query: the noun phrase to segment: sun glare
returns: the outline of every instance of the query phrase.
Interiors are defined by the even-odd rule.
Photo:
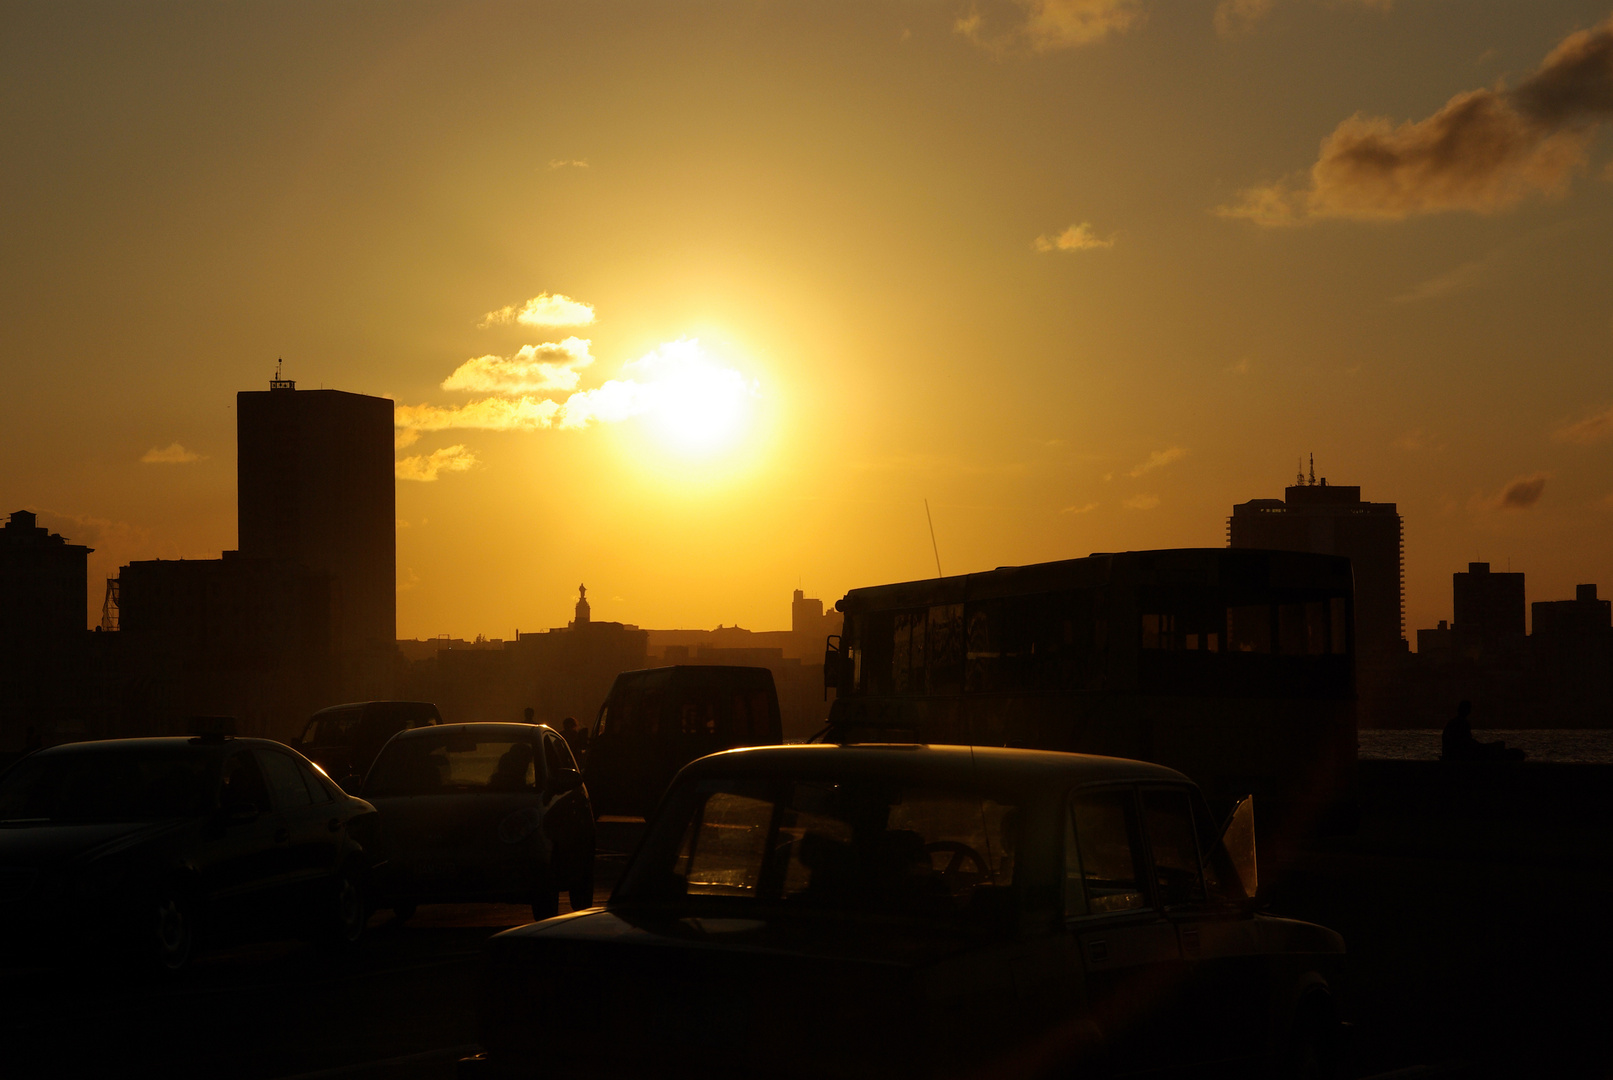
[[[744,433],[750,419],[753,388],[740,372],[714,361],[692,338],[666,344],[630,366],[636,378],[642,380],[647,401],[646,418],[668,448],[684,456],[711,457],[733,447]]]

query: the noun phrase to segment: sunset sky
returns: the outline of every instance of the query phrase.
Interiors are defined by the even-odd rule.
[[[1450,616],[1450,573],[1477,559],[1528,573],[1529,600],[1572,598],[1574,583],[1613,579],[1613,0],[1056,0],[673,4],[0,3],[0,365],[0,512],[32,507],[50,527],[93,547],[91,592],[130,558],[212,557],[236,545],[234,393],[266,387],[278,357],[297,384],[390,396],[398,403],[398,634],[504,635],[564,624],[583,581],[596,617],[652,626],[787,626],[792,588],[833,601],[849,588],[934,574],[925,498],[947,574],[1112,550],[1222,544],[1233,503],[1279,495],[1311,452],[1319,475],[1397,505],[1405,518],[1408,632]]]

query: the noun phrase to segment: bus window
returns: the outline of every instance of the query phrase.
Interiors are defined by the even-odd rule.
[[[890,694],[893,668],[894,636],[893,615],[888,612],[871,612],[859,619],[859,658],[861,665],[857,685],[860,692],[867,694]]]
[[[892,688],[897,693],[923,692],[925,685],[925,616],[923,612],[907,613],[895,614],[894,623],[892,665]]]
[[[988,610],[984,607],[974,607],[967,616],[966,645],[965,690],[973,692],[986,691],[994,688],[998,656],[993,644],[991,620]]]
[[[1329,600],[1330,618],[1330,651],[1336,655],[1344,655],[1347,650],[1347,623],[1346,602],[1343,597],[1334,597]]]
[[[964,678],[964,653],[963,606],[958,604],[932,606],[928,613],[928,637],[929,691],[936,694],[955,694],[962,689]]]
[[[1278,605],[1279,647],[1278,651],[1284,655],[1304,655],[1306,651],[1306,605],[1297,603],[1286,603]]]
[[[1327,639],[1329,629],[1328,606],[1325,601],[1313,601],[1306,604],[1307,653],[1311,655],[1322,655],[1328,652]]]
[[[1228,641],[1229,652],[1268,653],[1272,652],[1271,629],[1271,612],[1268,604],[1231,606],[1227,609]]]

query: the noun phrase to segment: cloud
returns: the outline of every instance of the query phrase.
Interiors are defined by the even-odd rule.
[[[581,159],[552,159],[548,165],[548,169],[553,170],[570,167],[573,168],[589,168],[588,161]]]
[[[414,444],[421,437],[418,429],[409,428],[407,429],[399,429],[395,432],[394,443],[394,450],[400,450],[406,448]]]
[[[1509,484],[1500,495],[1498,502],[1499,508],[1515,510],[1529,509],[1538,503],[1542,496],[1548,476],[1543,473],[1538,473],[1518,479]]]
[[[443,389],[487,393],[513,394],[575,389],[579,380],[579,370],[594,362],[589,350],[591,341],[572,336],[561,342],[524,346],[510,358],[491,355],[466,360],[441,385]]]
[[[1596,27],[1571,34],[1550,52],[1537,70],[1512,91],[1501,86],[1458,93],[1429,118],[1397,124],[1387,118],[1357,114],[1343,121],[1322,143],[1319,157],[1307,174],[1243,190],[1235,203],[1218,208],[1217,213],[1267,226],[1295,225],[1317,219],[1400,220],[1414,215],[1458,211],[1492,215],[1534,196],[1553,197],[1564,195],[1573,176],[1586,166],[1586,148],[1597,124],[1613,114],[1613,22],[1612,18]]]
[[[1123,501],[1123,505],[1129,509],[1143,511],[1155,509],[1161,501],[1157,496],[1149,494],[1140,494],[1128,498]]]
[[[1487,257],[1461,264],[1453,269],[1417,284],[1405,292],[1392,298],[1391,303],[1401,304],[1432,299],[1437,299],[1482,287],[1495,279],[1500,262],[1498,254],[1493,253]]]
[[[1017,49],[1047,52],[1095,43],[1114,33],[1124,32],[1142,20],[1141,0],[996,0],[982,5],[977,3],[954,22],[954,32],[983,48],[998,55]]]
[[[1613,408],[1565,425],[1552,434],[1556,441],[1586,445],[1590,445],[1613,438]]]
[[[1223,369],[1224,373],[1242,376],[1247,375],[1253,370],[1253,364],[1250,357],[1245,356]]]
[[[478,328],[485,328],[499,324],[517,323],[530,326],[558,327],[588,325],[595,321],[595,311],[591,305],[560,294],[541,293],[519,307],[509,306],[486,313]]]
[[[1217,32],[1223,36],[1231,37],[1247,32],[1258,22],[1269,15],[1274,6],[1274,0],[1221,0],[1214,13],[1214,22]],[[1393,0],[1356,0],[1363,6],[1387,12],[1393,7]]]
[[[1100,504],[1096,502],[1093,502],[1078,506],[1071,505],[1063,508],[1059,513],[1074,514],[1084,514],[1092,511],[1098,508]]]
[[[554,426],[556,414],[561,410],[560,404],[549,400],[523,396],[514,399],[488,398],[470,402],[462,406],[443,407],[426,404],[415,406],[395,406],[394,425],[401,429],[419,431],[436,431],[454,429],[471,429],[497,431],[545,429]]]
[[[461,472],[469,469],[477,463],[476,456],[464,446],[457,444],[434,451],[429,455],[415,455],[398,460],[395,464],[396,479],[429,482],[436,481],[440,472]]]
[[[1442,442],[1435,436],[1421,429],[1417,429],[1406,433],[1392,441],[1392,445],[1396,448],[1409,453],[1416,453],[1425,451],[1440,452],[1446,450],[1446,444]]]
[[[153,464],[188,464],[203,460],[206,456],[188,450],[175,441],[165,448],[150,448],[140,459],[142,463]]]
[[[1166,466],[1186,456],[1187,450],[1178,446],[1172,446],[1165,449],[1152,452],[1146,460],[1132,469],[1128,474],[1131,478],[1136,478],[1156,469]]]
[[[1083,222],[1069,226],[1055,237],[1040,235],[1032,243],[1035,250],[1046,253],[1056,251],[1067,252],[1113,248],[1116,241],[1113,235],[1107,239],[1099,239],[1093,232],[1090,223]]]

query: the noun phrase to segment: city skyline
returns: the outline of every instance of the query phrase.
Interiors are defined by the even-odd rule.
[[[783,625],[782,593],[798,585],[831,603],[850,588],[934,574],[926,499],[947,574],[1117,550],[1220,545],[1231,505],[1280,495],[1300,457],[1405,517],[1407,634],[1451,616],[1447,575],[1475,560],[1528,573],[1531,601],[1571,598],[1578,583],[1611,581],[1613,318],[1606,102],[1563,90],[1613,36],[1606,2],[1216,4],[1072,0],[969,8],[913,3],[840,9],[483,7],[218,9],[214,17],[66,5],[15,12],[5,36],[4,140],[17,233],[1,259],[12,391],[0,408],[4,503],[93,551],[90,589],[134,559],[213,557],[237,547],[233,394],[264,387],[278,357],[297,384],[391,397],[398,405],[398,636],[499,634],[564,623],[576,581],[595,582],[595,617],[650,626]],[[1436,136],[1507,148],[1485,167],[1438,174],[1419,153]],[[1400,163],[1386,175],[1350,173],[1371,146]]]

